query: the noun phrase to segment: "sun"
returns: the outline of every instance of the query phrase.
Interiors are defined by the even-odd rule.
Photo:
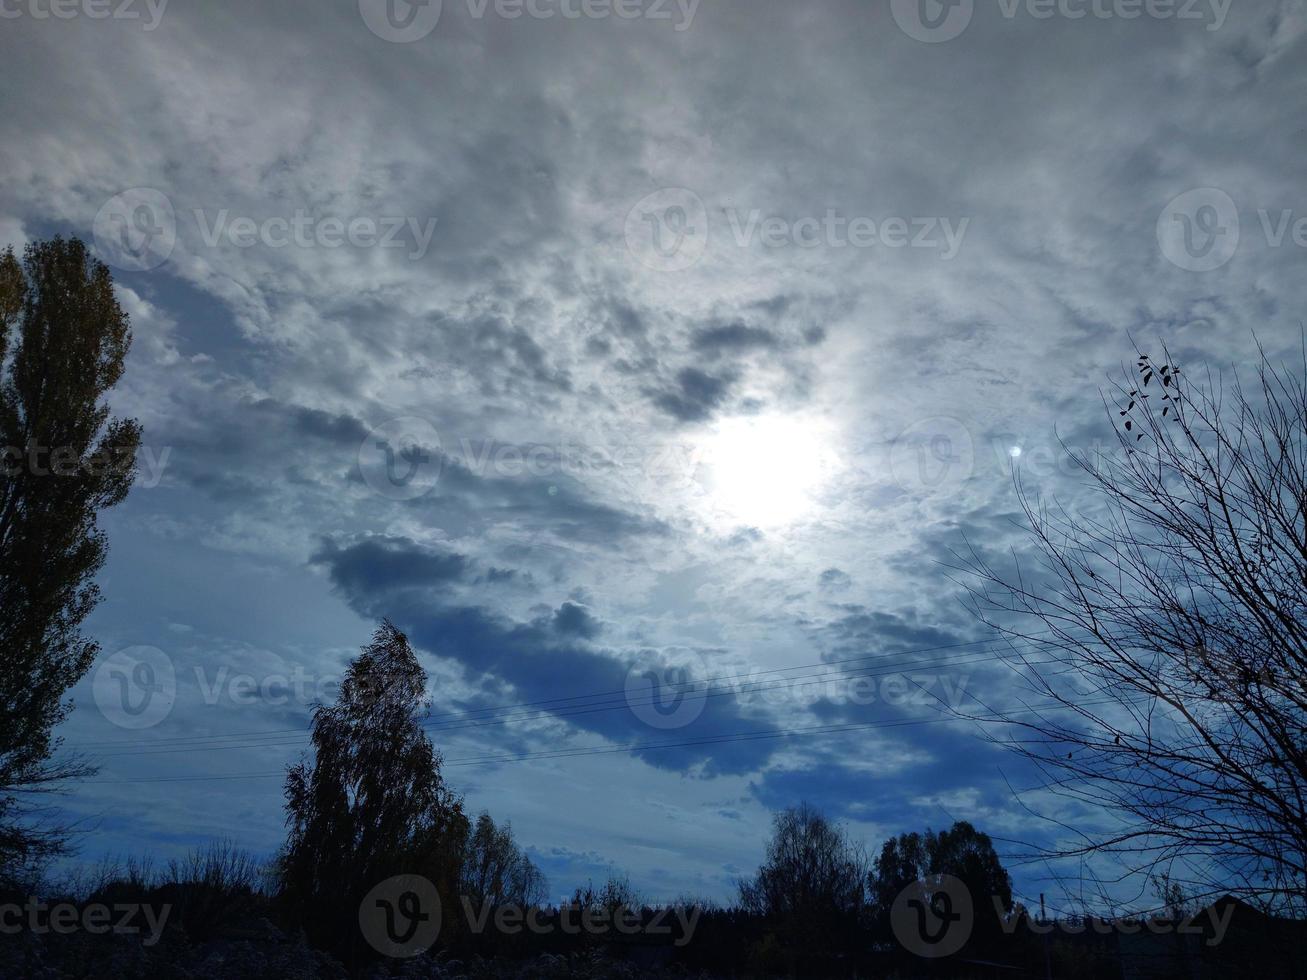
[[[771,529],[797,522],[816,505],[814,495],[829,478],[833,467],[834,455],[828,426],[820,421],[793,415],[770,415],[732,417],[721,421],[698,444],[698,458],[705,472],[706,502],[713,514],[723,520]]]

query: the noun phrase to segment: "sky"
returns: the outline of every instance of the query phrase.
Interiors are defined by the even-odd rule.
[[[1100,392],[1138,352],[1169,347],[1178,363],[1229,368],[1300,345],[1307,283],[1306,10],[1301,0],[1002,0],[997,4],[927,0],[466,0],[279,3],[116,0],[4,0],[0,5],[0,243],[77,234],[111,265],[135,341],[111,406],[145,426],[136,488],[100,521],[110,541],[101,603],[85,626],[103,649],[60,734],[102,767],[59,802],[81,829],[79,860],[138,853],[163,861],[217,835],[267,856],[284,840],[281,772],[306,749],[309,717],[383,616],[408,633],[430,678],[433,737],[467,809],[508,820],[559,896],[619,868],[650,901],[693,895],[725,899],[761,859],[772,812],[808,800],[876,851],[888,835],[969,820],[1002,842],[1052,839],[1031,810],[1091,826],[1104,818],[1022,788],[1022,765],[942,707],[1013,709],[1024,689],[965,605],[953,553],[969,544],[1000,560],[1027,549],[1012,481],[1076,508],[1086,492],[1059,445],[1090,451],[1113,437]],[[1018,896],[1073,898],[1046,865],[1012,865]],[[724,678],[707,698],[670,698],[683,678]]]

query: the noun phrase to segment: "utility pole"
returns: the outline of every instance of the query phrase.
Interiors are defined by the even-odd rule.
[[[1045,980],[1052,980],[1050,954],[1048,942],[1047,917],[1046,917],[1044,893],[1040,893],[1041,922],[1042,932],[1042,939],[1044,955],[1045,969]]]

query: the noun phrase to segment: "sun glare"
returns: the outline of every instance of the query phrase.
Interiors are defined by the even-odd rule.
[[[700,458],[706,472],[707,499],[714,514],[726,520],[762,527],[775,527],[793,523],[807,513],[815,503],[813,495],[830,475],[833,456],[829,434],[824,424],[793,416],[772,415],[724,419],[702,440]]]

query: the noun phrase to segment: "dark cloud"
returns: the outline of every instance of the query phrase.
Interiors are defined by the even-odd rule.
[[[566,600],[553,615],[553,624],[555,631],[563,635],[576,636],[585,639],[592,639],[600,633],[602,627],[585,606]]]
[[[688,367],[677,372],[672,387],[652,393],[654,403],[663,411],[681,422],[698,422],[706,420],[726,398],[734,381],[731,375],[714,375],[697,368]]]
[[[654,517],[632,513],[621,507],[595,500],[584,484],[567,471],[557,450],[545,446],[546,473],[530,473],[522,461],[535,446],[507,447],[501,444],[489,445],[491,456],[483,465],[476,462],[484,447],[473,443],[464,459],[442,451],[440,480],[430,494],[415,499],[407,505],[441,525],[460,529],[462,533],[509,521],[520,530],[561,540],[616,548],[633,536],[665,536],[670,530],[666,523]],[[517,451],[510,476],[504,466],[495,462],[492,454],[506,447]]]
[[[609,308],[609,316],[608,323],[613,330],[619,334],[629,337],[642,337],[647,331],[647,326],[644,318],[628,303],[619,300],[613,302]]]
[[[420,545],[406,537],[373,537],[344,547],[328,540],[312,557],[311,562],[327,567],[332,584],[348,594],[358,594],[397,587],[422,587],[457,581],[467,574],[470,563],[465,556]]]
[[[1038,779],[1034,770],[998,746],[985,743],[957,725],[924,724],[861,737],[874,739],[879,760],[853,761],[839,751],[820,747],[809,752],[803,768],[771,768],[749,783],[752,796],[769,809],[782,809],[801,799],[812,802],[829,815],[885,828],[886,836],[948,827],[957,819],[971,820],[994,835],[1004,834],[999,815],[1012,812],[1014,787]],[[1057,828],[1035,821],[1025,822],[1020,832],[1024,842],[1051,843]],[[879,851],[880,838],[866,841],[874,854]]]
[[[741,352],[758,349],[768,349],[777,347],[779,342],[776,336],[769,331],[762,328],[749,326],[739,322],[702,328],[691,336],[691,345],[694,349],[712,354]]]
[[[858,650],[864,654],[883,653],[889,654],[907,650],[953,646],[971,638],[937,626],[918,622],[913,614],[870,611],[859,605],[844,605],[845,613],[825,626],[821,631],[822,639],[829,643],[832,653],[846,655]]]
[[[271,504],[285,484],[294,484],[309,492],[339,484],[342,478],[357,479],[356,454],[369,429],[360,419],[346,413],[333,413],[278,399],[221,398],[206,406],[203,412],[169,415],[147,428],[151,445],[167,448],[166,480],[182,482],[225,504]]]
[[[830,592],[845,592],[852,586],[852,578],[841,569],[832,567],[823,571],[819,577],[819,582],[823,590]]]
[[[356,447],[367,437],[369,429],[358,419],[349,415],[331,413],[318,409],[289,404],[275,399],[265,398],[254,402],[251,407],[266,416],[281,417],[291,431],[307,437],[343,446]]]
[[[589,644],[598,629],[585,607],[566,601],[548,616],[518,623],[490,609],[453,600],[431,587],[462,573],[462,563],[409,542],[391,538],[320,550],[313,561],[326,567],[332,583],[357,612],[372,619],[389,618],[408,634],[417,646],[435,655],[458,661],[473,679],[490,679],[508,685],[521,702],[543,705],[542,710],[576,728],[603,736],[655,767],[679,772],[701,767],[705,776],[753,772],[769,758],[776,745],[764,740],[731,741],[719,744],[684,744],[721,736],[777,730],[763,717],[742,711],[733,696],[706,697],[691,723],[675,729],[648,724],[622,695],[632,663],[616,651]],[[668,677],[667,660],[659,651],[641,650],[642,666]],[[588,692],[608,696],[578,704],[577,697]]]

